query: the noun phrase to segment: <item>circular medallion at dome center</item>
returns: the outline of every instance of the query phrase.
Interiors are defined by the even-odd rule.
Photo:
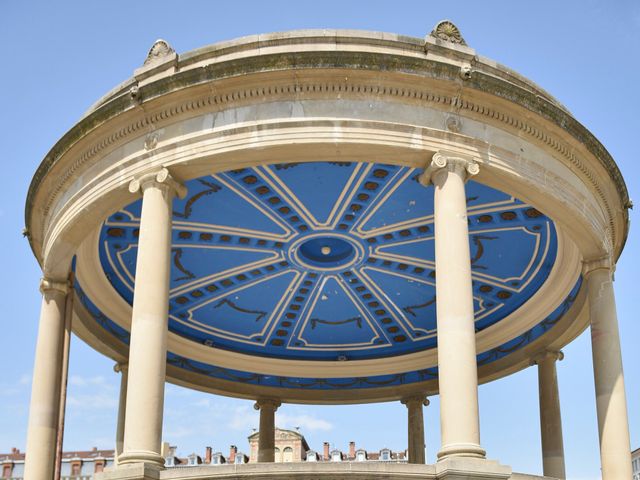
[[[347,236],[328,233],[320,233],[302,237],[293,242],[288,251],[292,263],[309,270],[321,272],[337,271],[351,267],[362,261],[365,255],[365,250],[356,240]]]

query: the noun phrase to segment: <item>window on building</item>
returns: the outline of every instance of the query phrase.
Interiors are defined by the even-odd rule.
[[[331,461],[335,462],[339,462],[342,460],[342,456],[340,451],[333,451],[331,454]]]
[[[24,476],[24,462],[20,462],[22,463],[17,463],[13,465],[13,469],[11,474],[13,478],[20,478]]]
[[[73,476],[77,476],[81,474],[81,463],[79,462],[75,462],[73,463],[72,464],[71,471],[71,475]]]
[[[12,467],[12,465],[4,465],[3,468],[3,478],[7,478],[11,477]]]
[[[390,450],[386,449],[383,449],[381,452],[380,459],[383,461],[390,461],[391,459],[391,454]]]
[[[317,460],[317,456],[316,452],[312,451],[308,451],[310,452],[307,452],[306,460],[312,462],[318,461]]]
[[[280,449],[276,447],[274,450],[274,462],[278,463],[281,462],[282,462],[281,453]]]
[[[96,461],[95,466],[94,472],[96,473],[105,471],[104,470],[104,463],[101,461]]]
[[[170,456],[165,458],[165,466],[171,466],[169,467],[175,466],[174,457],[172,456]]]
[[[358,451],[356,454],[356,461],[364,461],[366,460],[366,456],[364,451]]]
[[[285,462],[293,462],[293,449],[290,447],[285,447],[283,450],[283,456],[282,461]]]
[[[235,459],[235,463],[237,464],[241,464],[245,463],[244,460],[244,454],[241,453],[237,453]]]

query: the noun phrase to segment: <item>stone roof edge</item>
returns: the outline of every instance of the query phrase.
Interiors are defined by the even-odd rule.
[[[357,44],[392,48],[401,51],[412,51],[418,53],[424,53],[430,49],[456,54],[473,62],[476,66],[481,65],[486,66],[505,79],[528,87],[537,94],[544,97],[553,104],[569,113],[568,109],[548,92],[534,82],[514,70],[487,57],[477,55],[475,50],[470,47],[434,39],[428,35],[422,38],[386,32],[346,29],[302,29],[250,35],[217,42],[177,55],[177,71],[187,69],[193,64],[226,55],[273,46],[291,46],[318,43],[333,43],[340,45]],[[113,88],[94,103],[79,120],[85,117],[104,104],[128,92],[131,86],[136,84],[136,77],[132,76]]]

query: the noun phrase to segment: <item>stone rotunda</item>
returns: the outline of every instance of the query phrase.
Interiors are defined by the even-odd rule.
[[[117,468],[101,474],[103,479],[224,478],[365,478],[488,479],[529,478],[487,457],[480,441],[477,385],[538,365],[544,475],[565,478],[561,422],[555,362],[562,357],[561,348],[591,325],[603,479],[631,478],[628,427],[612,274],[627,237],[629,198],[620,170],[603,146],[552,96],[515,72],[474,52],[451,22],[442,21],[423,39],[384,33],[332,30],[311,30],[251,36],[178,54],[164,41],[158,40],[135,75],[102,97],[44,158],[33,179],[26,203],[26,233],[43,271],[43,299],[34,371],[25,479],[53,479],[57,437],[63,425],[69,331],[117,362],[122,381],[117,439]],[[274,464],[274,413],[281,403],[338,404],[401,400],[408,408],[408,465],[364,462],[360,465],[323,463]],[[260,413],[258,464],[164,471],[161,451],[164,381],[203,391],[255,400]],[[422,410],[430,395],[440,395],[441,442],[436,465],[426,465]]]

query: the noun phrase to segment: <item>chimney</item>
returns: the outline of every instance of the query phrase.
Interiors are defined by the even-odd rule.
[[[323,447],[323,459],[326,461],[328,461],[330,457],[329,449],[330,450],[329,442],[324,442]]]
[[[350,441],[349,444],[349,459],[354,459],[355,457],[355,443],[354,441]]]
[[[237,451],[237,446],[233,445],[231,445],[230,448],[230,452],[228,462],[232,464],[235,463],[235,459]]]
[[[204,463],[206,464],[210,464],[212,460],[212,447],[208,446],[205,451],[205,458]]]

